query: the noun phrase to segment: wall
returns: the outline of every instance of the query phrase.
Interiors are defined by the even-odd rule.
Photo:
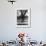
[[[46,20],[45,22],[46,18],[46,5],[45,7],[46,3],[45,4],[46,1],[44,0],[17,0],[16,4],[15,2],[13,6],[11,3],[7,2],[7,0],[0,0],[0,40],[12,40],[10,39],[14,40],[17,36],[18,32],[22,32],[29,33],[30,34],[32,39],[39,41],[42,40],[46,40],[46,36],[45,38],[46,32]],[[31,8],[31,28],[25,28],[27,29],[23,28],[25,29],[21,28],[16,28],[16,9],[18,8]]]

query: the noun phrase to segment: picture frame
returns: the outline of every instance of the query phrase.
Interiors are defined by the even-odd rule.
[[[31,28],[31,8],[17,8],[16,13],[16,27],[19,28]]]

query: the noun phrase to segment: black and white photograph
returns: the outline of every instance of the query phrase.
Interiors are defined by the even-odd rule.
[[[31,18],[30,9],[17,9],[17,27],[30,27],[30,20],[31,22],[30,18],[31,20],[30,16]]]

